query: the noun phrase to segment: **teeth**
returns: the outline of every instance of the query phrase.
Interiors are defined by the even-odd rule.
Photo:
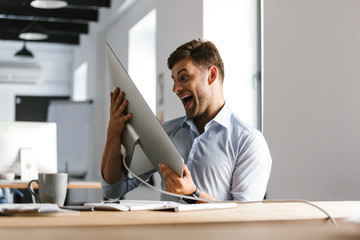
[[[181,97],[181,101],[182,100],[187,97],[190,97],[192,95],[185,95]]]

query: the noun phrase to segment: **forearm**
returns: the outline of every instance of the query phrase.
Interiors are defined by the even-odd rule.
[[[112,184],[120,180],[122,173],[122,162],[121,147],[121,143],[120,138],[116,139],[114,139],[108,138],[105,146],[101,164],[101,169],[102,175],[104,179],[107,183]]]
[[[201,191],[199,198],[207,199],[211,200],[216,201],[217,199],[207,193],[203,191]],[[206,201],[202,201],[201,200],[197,201],[197,203],[206,203]]]
[[[122,175],[122,167],[121,144],[121,136],[125,126],[126,122],[131,119],[132,115],[131,113],[123,114],[128,102],[125,98],[125,92],[120,92],[120,88],[116,88],[113,92],[110,93],[110,117],[107,134],[107,140],[105,146],[101,164],[101,173],[104,179],[107,183],[111,184],[115,183],[119,181]]]

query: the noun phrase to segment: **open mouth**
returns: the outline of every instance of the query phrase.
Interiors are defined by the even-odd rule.
[[[191,95],[185,95],[181,97],[182,102],[185,108],[189,107],[190,103],[193,98],[193,96]]]

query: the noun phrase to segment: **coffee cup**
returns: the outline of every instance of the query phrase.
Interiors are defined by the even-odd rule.
[[[54,203],[59,206],[63,206],[65,201],[67,191],[68,173],[38,173],[38,179],[31,180],[28,184],[28,189],[31,194],[38,200],[42,203]],[[39,194],[35,193],[31,187],[31,185],[35,181],[39,187]]]

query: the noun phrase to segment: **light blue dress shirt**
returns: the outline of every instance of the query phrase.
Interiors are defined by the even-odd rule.
[[[232,112],[226,103],[221,110],[213,120],[206,124],[205,131],[200,135],[192,119],[184,117],[178,118],[164,123],[164,128],[182,156],[190,171],[193,181],[199,188],[217,199],[221,200],[254,201],[263,200],[270,174],[272,162],[269,150],[265,140],[261,132],[243,122],[236,116]],[[127,180],[123,173],[120,181],[114,184],[107,184],[100,173],[100,179],[105,198],[117,198],[122,196],[139,185],[139,182],[135,179]],[[177,201],[173,197],[162,195],[162,200],[168,200]],[[140,176],[144,179],[148,178],[154,171]],[[165,189],[165,185],[162,181],[162,188]]]

